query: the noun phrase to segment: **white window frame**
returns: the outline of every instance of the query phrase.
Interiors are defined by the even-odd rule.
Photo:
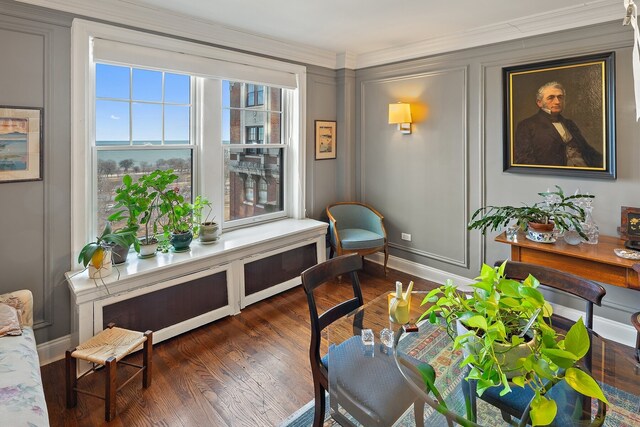
[[[291,73],[295,78],[297,88],[283,92],[290,113],[282,123],[283,144],[287,145],[284,161],[285,216],[296,219],[304,218],[306,103],[306,67],[170,38],[79,19],[75,19],[72,26],[71,79],[72,126],[71,143],[71,251],[76,255],[90,238],[95,209],[92,205],[94,186],[92,165],[96,163],[91,146],[95,143],[95,70],[93,52],[93,41],[97,39],[127,44],[138,49],[144,48],[169,55],[192,55],[199,66],[201,62],[207,63],[230,64],[230,69],[239,68],[246,75],[251,66],[265,73]],[[202,107],[197,111],[194,122],[199,131],[194,134],[196,146],[193,157],[193,195],[202,194],[214,201],[223,201],[223,171],[222,154],[222,150],[213,146],[218,144],[202,144],[201,139],[220,142],[222,137],[222,115],[215,113],[221,108],[200,98],[206,93],[221,100],[221,81],[197,78],[195,85],[196,99],[191,100],[193,106],[197,101]],[[196,162],[211,155],[220,167],[200,167]],[[223,206],[216,206],[216,217],[223,220]],[[181,71],[158,67],[164,71],[180,73]],[[234,75],[225,75],[224,79],[235,80]],[[257,217],[247,223],[257,222],[261,217]],[[72,257],[72,270],[75,265],[75,255]]]

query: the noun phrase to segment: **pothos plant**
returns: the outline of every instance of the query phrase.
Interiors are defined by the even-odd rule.
[[[531,275],[521,282],[504,277],[505,262],[499,267],[482,266],[480,275],[471,286],[475,289],[472,294],[460,292],[450,280],[427,294],[421,304],[433,303],[419,319],[428,318],[431,323],[438,323],[438,315],[443,318],[455,349],[466,347],[470,352],[461,363],[462,367],[469,364],[470,370],[467,379],[476,380],[478,396],[491,387],[502,387],[501,396],[509,393],[513,387],[529,387],[535,392],[529,408],[532,425],[546,425],[553,421],[557,413],[557,403],[546,395],[553,385],[563,381],[579,393],[608,403],[599,385],[578,363],[590,349],[590,339],[584,324],[580,318],[564,336],[555,331],[550,324],[552,308],[538,289],[539,281]],[[527,326],[534,341],[527,356],[517,360],[515,376],[509,381],[503,363],[504,358],[496,348],[500,344],[510,350],[525,343]],[[468,332],[460,335],[456,334],[456,320],[467,326]]]

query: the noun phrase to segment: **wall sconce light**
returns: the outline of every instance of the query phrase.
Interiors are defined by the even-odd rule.
[[[397,124],[401,133],[406,134],[411,134],[411,125],[412,121],[411,117],[410,104],[398,102],[394,104],[389,104],[389,124]]]

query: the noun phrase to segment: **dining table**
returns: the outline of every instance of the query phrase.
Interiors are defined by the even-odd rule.
[[[396,369],[406,382],[406,387],[415,394],[415,405],[424,405],[424,426],[459,425],[466,426],[487,426],[518,425],[518,420],[507,421],[498,408],[477,397],[467,378],[468,367],[462,364],[463,358],[462,350],[453,348],[454,331],[448,330],[442,319],[433,324],[426,320],[418,320],[428,307],[423,301],[429,289],[416,286],[409,299],[409,323],[402,325],[391,320],[389,308],[393,293],[387,292],[367,302],[362,306],[328,326],[324,332],[329,370],[328,388],[330,412],[336,426],[351,423],[359,424],[344,408],[355,403],[340,401],[346,397],[337,392],[347,381],[357,381],[366,377],[383,377],[381,370]],[[556,425],[568,426],[575,425],[584,426],[601,425],[621,427],[640,426],[640,364],[636,361],[633,349],[592,333],[591,339],[590,374],[600,385],[610,404],[606,405],[596,399],[587,399],[586,409],[566,414],[564,391],[570,388],[554,386],[549,392],[559,405]],[[361,340],[355,340],[361,349],[355,361],[346,362],[338,356],[342,343],[353,345],[355,335],[360,335]],[[421,363],[429,364],[435,372],[435,392],[428,389],[415,367]],[[394,425],[403,426],[416,426],[411,405]],[[573,322],[566,319],[554,319],[553,326],[561,333],[569,328]],[[369,381],[371,393],[385,393],[385,384]],[[349,372],[345,374],[339,363],[349,363]],[[395,399],[392,394],[387,399]]]

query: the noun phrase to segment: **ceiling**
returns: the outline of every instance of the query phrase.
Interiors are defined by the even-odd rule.
[[[334,68],[359,68],[567,29],[624,18],[623,0],[539,0],[533,1],[515,0],[323,0],[109,0],[17,0],[83,15],[215,42],[243,49]]]

